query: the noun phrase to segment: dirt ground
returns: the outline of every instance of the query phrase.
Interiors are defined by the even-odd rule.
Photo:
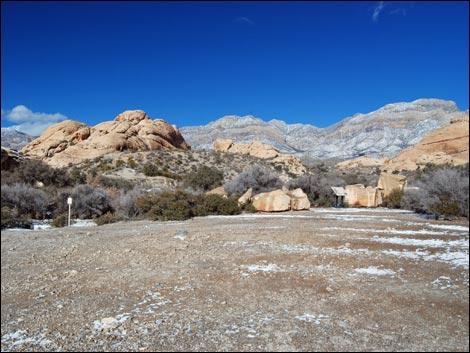
[[[352,209],[313,209],[301,212],[197,218],[183,222],[162,222],[140,221],[97,226],[28,231],[9,230],[1,232],[1,351],[469,351],[469,281],[468,222],[427,220],[407,211]]]

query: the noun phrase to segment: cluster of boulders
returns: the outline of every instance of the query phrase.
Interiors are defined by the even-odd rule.
[[[245,144],[241,143],[235,143],[230,139],[217,139],[214,143],[214,150],[217,152],[224,152],[244,154],[263,159],[269,159],[273,162],[285,166],[289,173],[299,176],[307,172],[307,168],[302,163],[300,159],[294,155],[281,153],[279,150],[272,146],[261,142],[253,142]]]
[[[299,188],[293,190],[289,190],[285,188],[253,195],[253,189],[249,188],[238,200],[239,205],[243,206],[250,201],[256,209],[256,210],[264,212],[277,212],[293,210],[308,210],[311,205],[307,195]],[[219,187],[208,192],[207,194],[218,194],[224,196],[228,195],[227,194],[223,187]]]
[[[129,150],[134,151],[168,150],[175,149],[190,149],[177,127],[161,119],[151,119],[143,110],[129,110],[120,114],[112,121],[103,122],[93,127],[89,127],[85,124],[71,120],[67,120],[51,126],[38,138],[26,145],[20,152],[26,155],[40,158],[53,166],[66,166],[70,163],[74,164],[79,163],[87,159],[93,159],[117,151]]]

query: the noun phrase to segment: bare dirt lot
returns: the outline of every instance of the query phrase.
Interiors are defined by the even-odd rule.
[[[468,223],[427,220],[405,211],[354,209],[313,209],[305,212],[197,218],[183,222],[161,222],[141,221],[90,227],[77,227],[31,231],[1,231],[1,351],[386,351],[469,351]]]

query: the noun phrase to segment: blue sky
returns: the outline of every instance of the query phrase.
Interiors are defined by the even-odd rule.
[[[124,110],[143,109],[153,118],[162,118],[179,126],[202,125],[226,115],[253,115],[267,121],[274,118],[291,123],[306,123],[324,128],[358,112],[367,113],[390,103],[426,98],[453,100],[461,110],[468,109],[469,81],[469,2],[295,2],[291,1],[233,2],[81,2],[1,1],[1,91],[2,127],[18,125],[26,132],[39,131],[46,126],[68,118],[91,125],[110,120]]]

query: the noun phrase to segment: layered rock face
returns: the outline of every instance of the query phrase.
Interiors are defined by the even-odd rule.
[[[435,99],[421,99],[414,101],[389,104],[375,111],[365,114],[357,114],[327,128],[318,128],[312,125],[304,124],[288,124],[279,120],[273,120],[266,122],[252,116],[226,116],[205,126],[183,127],[181,130],[188,142],[196,149],[211,149],[214,142],[218,139],[225,139],[229,138],[238,143],[248,143],[256,141],[271,145],[281,152],[321,159],[337,158],[342,159],[356,158],[365,155],[376,158],[390,157],[394,156],[404,149],[417,143],[428,133],[446,125],[453,119],[461,117],[464,112],[460,111],[454,102]]]
[[[178,148],[183,149],[189,149],[190,147],[183,138],[177,127],[159,119],[151,120],[143,110],[134,110],[121,113],[112,121],[104,122],[90,128],[85,124],[70,120],[64,121],[49,127],[41,136],[30,143],[21,150],[23,154],[40,158],[53,166],[65,166],[70,163],[75,164],[87,159],[95,158],[115,151],[132,150],[165,150]]]
[[[298,157],[288,154],[284,154],[272,146],[257,141],[246,144],[233,143],[232,139],[221,140],[223,139],[219,139],[214,142],[214,150],[217,152],[224,152],[245,154],[264,159],[272,159],[272,162],[283,164],[288,168],[289,172],[295,175],[301,175],[307,172],[306,168]]]
[[[402,170],[415,170],[419,167],[424,167],[427,163],[461,165],[469,162],[469,117],[468,112],[459,118],[451,121],[449,125],[431,132],[427,135],[416,145],[404,150],[397,156],[386,162],[381,169],[389,171]]]

